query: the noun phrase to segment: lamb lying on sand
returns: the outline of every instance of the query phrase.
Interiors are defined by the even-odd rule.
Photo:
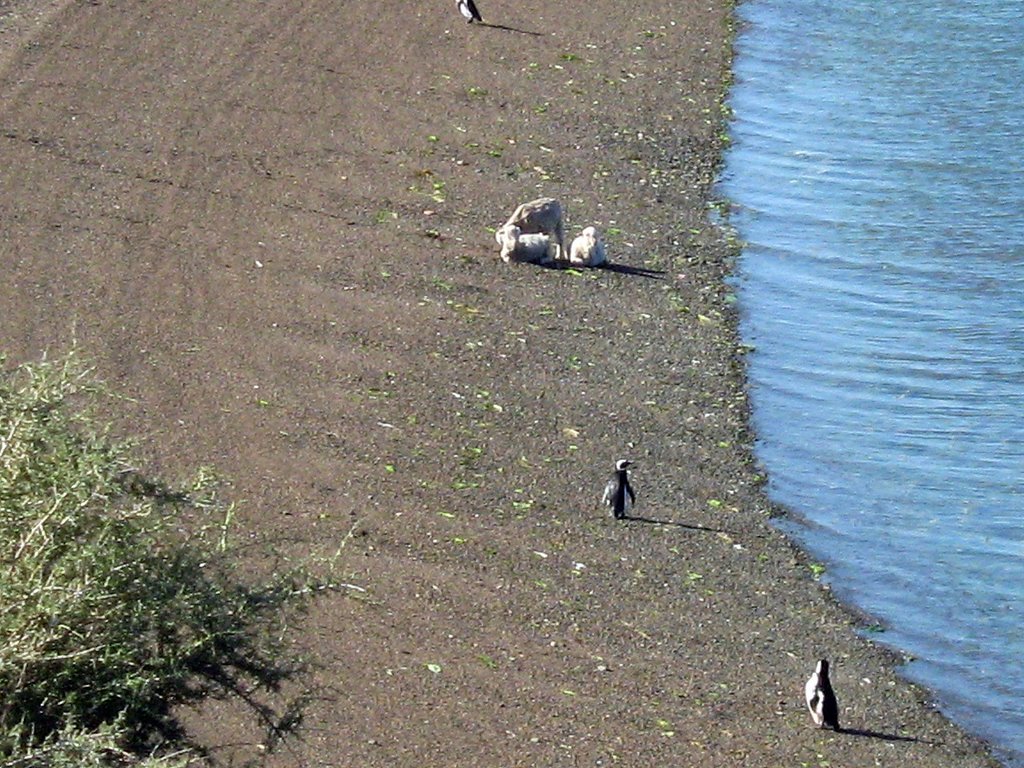
[[[595,267],[602,265],[606,262],[606,252],[604,243],[596,227],[588,226],[573,240],[570,251],[570,264],[574,266]]]
[[[544,234],[522,233],[518,226],[506,224],[495,233],[495,239],[501,247],[501,259],[507,263],[512,262],[530,263],[546,265],[552,263],[557,255],[557,247],[550,237]]]

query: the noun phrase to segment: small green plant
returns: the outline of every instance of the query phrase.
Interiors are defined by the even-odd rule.
[[[467,446],[463,449],[458,463],[467,468],[472,468],[476,466],[479,460],[484,455],[484,448],[480,446]]]
[[[255,585],[239,582],[232,574],[234,552],[228,534],[232,510],[216,500],[211,473],[202,470],[186,488],[174,488],[144,477],[132,464],[127,446],[112,441],[93,415],[92,403],[107,393],[74,357],[3,370],[5,359],[0,355],[0,553],[0,758],[6,765],[98,766],[127,764],[125,758],[168,753],[187,755],[178,709],[209,697],[233,698],[246,703],[274,741],[297,723],[302,703],[278,713],[264,699],[304,667],[301,660],[291,655],[282,639],[287,623],[314,589],[309,580],[294,571]],[[168,759],[149,757],[147,765],[171,765]]]

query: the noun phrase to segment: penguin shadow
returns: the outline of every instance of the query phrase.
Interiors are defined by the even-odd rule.
[[[505,25],[486,22],[481,21],[476,23],[474,26],[484,27],[502,31],[504,31],[540,37],[544,36],[544,33],[514,27]]]
[[[647,524],[672,526],[685,529],[713,533],[723,533],[736,536],[735,532],[724,529],[693,524],[676,521],[651,518],[633,515],[625,515],[621,519],[625,521],[629,521]]]
[[[906,736],[870,730],[844,727],[837,729],[837,733],[845,734],[853,736],[876,739],[889,742],[901,742],[922,743],[934,746],[941,746],[941,742],[935,742],[911,736]]]

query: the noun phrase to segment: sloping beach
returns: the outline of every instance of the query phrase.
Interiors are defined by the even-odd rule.
[[[76,346],[126,399],[112,415],[117,433],[137,437],[148,470],[173,480],[209,464],[226,480],[225,496],[238,503],[235,534],[254,542],[252,569],[266,568],[263,543],[274,542],[292,557],[332,557],[346,587],[320,596],[293,639],[313,655],[315,692],[299,735],[265,758],[273,766],[516,765],[984,765],[985,747],[947,722],[920,691],[895,676],[893,655],[855,635],[855,621],[813,577],[808,561],[769,525],[770,508],[751,458],[742,360],[726,276],[737,248],[707,217],[727,124],[722,104],[730,73],[730,4],[594,3],[568,8],[535,2],[478,4],[488,25],[466,25],[451,2],[374,4],[326,0],[145,4],[112,2],[0,5],[0,218],[3,222],[0,337],[12,364]],[[517,204],[546,194],[564,201],[570,236],[591,223],[606,232],[612,269],[554,270],[500,263],[492,232]],[[192,719],[196,738],[226,763],[264,754],[259,736],[232,707],[215,705]],[[822,655],[830,657],[845,733],[813,729],[802,701],[803,683]],[[613,462],[635,460],[636,520],[614,521],[597,503]]]

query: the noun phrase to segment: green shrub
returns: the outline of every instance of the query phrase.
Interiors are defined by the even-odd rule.
[[[185,736],[174,712],[207,697],[239,697],[271,732],[296,721],[295,711],[279,715],[255,691],[273,691],[302,668],[300,660],[289,656],[282,640],[285,624],[311,591],[301,574],[291,573],[254,586],[239,581],[231,572],[234,554],[226,534],[232,510],[216,502],[208,473],[200,473],[191,487],[177,490],[149,481],[132,468],[127,447],[111,440],[98,425],[91,406],[105,391],[73,357],[9,369],[0,358],[0,765],[119,765],[126,754],[143,755],[180,749]]]

